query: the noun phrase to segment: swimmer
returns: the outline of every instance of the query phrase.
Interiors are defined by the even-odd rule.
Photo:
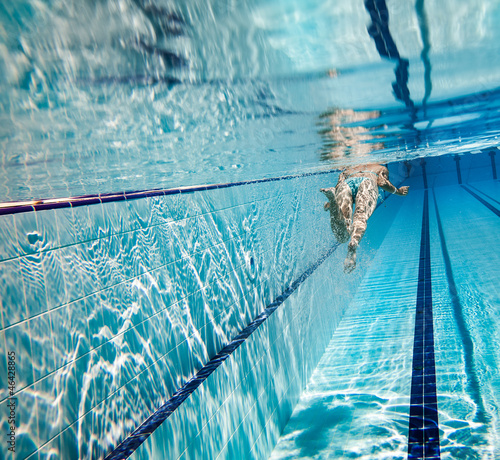
[[[324,209],[330,212],[330,220],[332,231],[340,244],[349,241],[347,257],[344,262],[344,272],[349,273],[356,268],[356,251],[360,241],[366,231],[367,221],[375,209],[379,196],[378,187],[387,192],[401,196],[408,195],[409,186],[405,186],[398,188],[389,181],[389,173],[387,168],[379,164],[366,164],[343,170],[339,177],[337,184],[334,188],[321,189],[329,201],[324,205]],[[353,216],[353,204],[355,204],[355,210]]]

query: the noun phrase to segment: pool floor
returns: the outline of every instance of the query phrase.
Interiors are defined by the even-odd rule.
[[[479,183],[440,187],[426,191],[414,190],[394,208],[395,219],[372,260],[357,294],[342,319],[299,401],[270,458],[361,459],[407,458],[417,290],[418,285],[424,193],[428,193],[428,203],[435,361],[441,459],[493,459],[499,451],[498,428],[498,402],[500,382],[495,371],[499,358],[499,291],[496,281],[499,258],[498,217],[500,184],[496,180]],[[374,215],[359,251],[369,251],[371,235],[375,235],[383,221]]]

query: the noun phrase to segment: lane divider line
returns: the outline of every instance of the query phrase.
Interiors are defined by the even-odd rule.
[[[480,384],[476,369],[474,351],[474,343],[468,327],[458,292],[453,273],[452,264],[447,246],[442,223],[437,203],[436,195],[433,189],[433,196],[438,230],[448,286],[451,302],[453,309],[453,316],[459,332],[464,354],[464,361],[467,379],[467,392],[476,405],[475,421],[484,424],[489,420],[483,401]]]
[[[432,288],[430,248],[428,191],[425,190],[422,223],[416,306],[411,390],[409,423],[408,448],[408,460],[433,459],[440,459],[439,429],[436,384],[434,346],[432,298]]]
[[[500,205],[500,201],[492,197],[488,194],[480,190],[476,187],[471,184],[468,184],[467,187],[472,189],[474,190],[481,195],[485,197],[491,201]]]
[[[164,189],[154,189],[134,191],[127,191],[111,193],[104,193],[72,197],[26,201],[0,203],[0,215],[5,215],[63,208],[85,206],[89,205],[152,197],[191,193],[202,191],[234,187],[254,184],[287,180],[311,176],[330,174],[339,172],[339,170],[329,170],[316,172],[252,180],[227,183],[192,186]]]
[[[461,187],[465,190],[480,202],[494,213],[499,217],[500,217],[500,210],[495,207],[489,203],[470,189],[470,188],[464,185]]]

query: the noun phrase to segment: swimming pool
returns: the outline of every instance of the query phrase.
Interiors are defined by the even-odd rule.
[[[1,345],[0,424],[3,435],[0,458],[231,458],[496,458],[498,454],[499,347],[498,308],[498,158],[500,69],[497,64],[499,7],[495,1],[392,2],[384,1],[205,2],[91,1],[45,3],[26,0],[0,6],[1,115],[0,250]],[[334,239],[319,189],[335,185],[341,167],[374,161],[387,164],[393,184],[411,186],[408,197],[386,195],[371,218],[360,247],[356,271],[348,275],[342,271],[346,248]]]

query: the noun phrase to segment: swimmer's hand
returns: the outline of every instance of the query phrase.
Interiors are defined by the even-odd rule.
[[[404,196],[408,194],[409,188],[409,186],[403,186],[396,190],[395,194],[400,196]]]

